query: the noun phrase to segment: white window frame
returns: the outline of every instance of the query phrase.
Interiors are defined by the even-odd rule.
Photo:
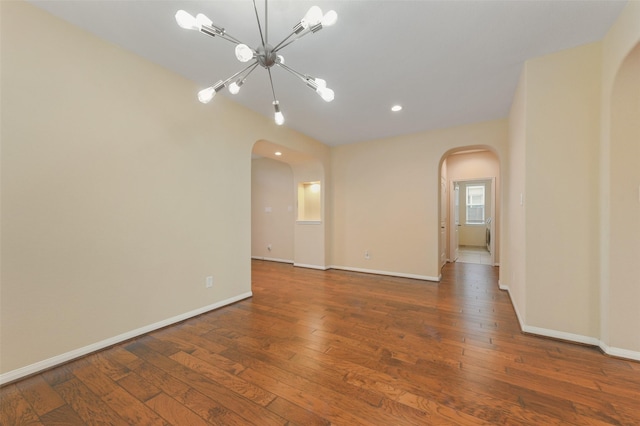
[[[465,191],[466,199],[465,206],[466,210],[465,225],[483,225],[485,222],[486,200],[486,188],[484,184],[477,184],[475,185],[467,185]],[[470,209],[476,209],[480,210],[480,214],[481,218],[470,219],[470,216],[478,216],[476,215],[470,215]],[[477,190],[481,188],[481,200],[477,200],[479,194],[470,194],[471,190]]]

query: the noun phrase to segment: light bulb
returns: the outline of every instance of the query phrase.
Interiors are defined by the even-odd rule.
[[[230,83],[229,90],[230,93],[235,95],[235,94],[239,93],[241,87],[243,83],[242,79],[237,82]]]
[[[321,88],[320,88],[316,91],[319,93],[323,100],[327,101],[325,102],[330,102],[334,100],[334,91],[331,89],[325,87]]]
[[[283,112],[277,111],[274,116],[275,122],[277,125],[283,125],[284,123],[284,117],[282,113]]]
[[[179,10],[175,15],[175,19],[179,26],[185,29],[191,29],[198,30],[199,26],[195,17],[183,10]]]
[[[252,59],[254,54],[252,49],[247,46],[248,45],[242,44],[238,44],[235,49],[235,53],[237,58],[240,62],[246,62]]]
[[[277,55],[277,63],[284,64],[285,64],[285,60],[283,56],[281,55]]]
[[[282,125],[284,122],[284,117],[280,109],[279,105],[279,101],[275,100],[273,102],[275,114],[274,115],[275,123],[278,125]]]
[[[199,26],[205,25],[208,26],[212,26],[213,22],[205,15],[201,13],[200,12],[197,16],[196,14],[196,21]]]
[[[307,12],[300,22],[302,28],[306,29],[310,26],[317,25],[321,21],[323,17],[321,9],[317,6],[312,6]]]
[[[200,102],[206,104],[210,102],[213,98],[215,96],[216,92],[215,88],[213,86],[204,89],[198,92],[198,98]]]
[[[318,86],[318,88],[326,88],[326,81],[324,79],[318,78],[313,79]]]
[[[322,26],[325,27],[329,27],[335,24],[338,18],[337,13],[333,10],[331,10],[325,14],[321,21]]]

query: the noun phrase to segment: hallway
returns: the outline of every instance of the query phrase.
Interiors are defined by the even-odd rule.
[[[467,246],[459,246],[459,256],[456,262],[488,265],[492,265],[491,254],[485,247]]]

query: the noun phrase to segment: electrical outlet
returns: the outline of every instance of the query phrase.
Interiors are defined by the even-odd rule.
[[[267,245],[267,250],[270,252],[272,249],[272,245],[270,244]]]
[[[208,276],[207,275],[206,280],[205,288],[211,288],[213,285],[213,276]]]
[[[369,251],[370,250],[366,250],[364,254],[364,258],[368,260],[371,258]]]

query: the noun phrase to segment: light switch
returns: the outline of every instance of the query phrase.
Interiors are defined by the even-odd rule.
[[[265,207],[265,211],[266,213],[270,213],[272,212],[272,208],[270,207]]]

